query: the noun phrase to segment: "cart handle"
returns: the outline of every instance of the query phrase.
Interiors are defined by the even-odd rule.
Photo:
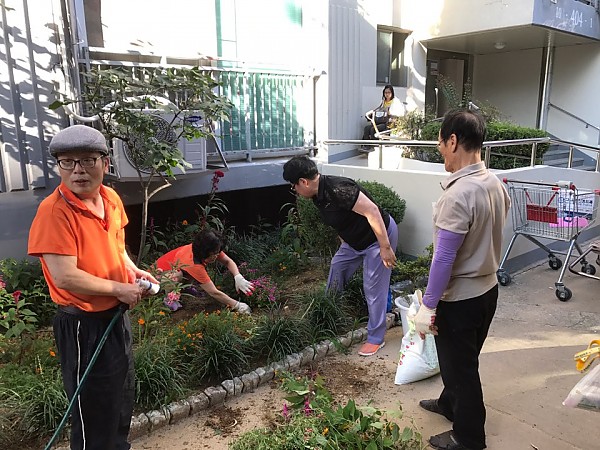
[[[502,180],[505,184],[512,183],[528,184],[533,185],[553,187],[559,188],[563,188],[572,190],[576,190],[576,186],[572,182],[568,181],[559,181],[555,183],[534,182],[518,180],[504,178]]]

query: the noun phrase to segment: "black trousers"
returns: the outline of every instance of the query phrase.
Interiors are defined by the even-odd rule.
[[[453,419],[453,430],[460,443],[471,449],[477,450],[486,448],[484,427],[486,415],[479,372],[479,356],[497,307],[498,285],[481,296],[457,302],[446,302],[442,301],[438,304],[435,323],[438,328],[438,334],[435,338],[442,380],[444,387],[438,401],[440,407],[448,417]]]
[[[375,135],[376,131],[372,124],[370,124],[364,127],[362,140],[374,140],[376,139]],[[379,124],[376,124],[379,132],[384,131],[387,129],[387,122]]]
[[[127,312],[112,329],[80,393],[72,411],[71,420],[71,450],[128,450],[132,446],[127,442],[134,402],[134,372],[130,322]],[[54,334],[59,353],[64,386],[70,401],[87,367],[98,344],[110,321],[110,317],[95,317],[91,314],[83,316],[66,313],[60,309],[54,319]]]

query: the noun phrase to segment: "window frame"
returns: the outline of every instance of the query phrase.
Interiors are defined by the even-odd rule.
[[[404,57],[405,43],[412,31],[394,27],[384,26],[377,26],[376,35],[376,73],[375,80],[377,85],[385,85],[389,84],[400,87],[408,87],[408,69],[404,62]],[[387,40],[380,37],[383,35],[390,36]]]

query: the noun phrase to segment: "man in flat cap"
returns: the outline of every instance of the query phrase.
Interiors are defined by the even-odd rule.
[[[75,125],[60,131],[52,140],[49,146],[50,154],[56,158],[62,182],[55,191],[42,201],[30,229],[28,253],[40,258],[52,300],[59,306],[54,321],[54,335],[59,353],[64,386],[70,400],[111,320],[122,306],[131,310],[140,300],[143,294],[135,281],[136,277],[158,282],[151,274],[136,267],[125,250],[124,228],[128,221],[121,199],[114,190],[101,184],[108,169],[108,150],[104,136],[96,129],[83,125]],[[129,318],[125,311],[112,329],[79,395],[72,412],[71,429],[71,450],[120,450],[129,449],[128,437],[134,398],[134,376]]]

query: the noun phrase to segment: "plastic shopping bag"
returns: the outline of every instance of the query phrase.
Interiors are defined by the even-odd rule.
[[[408,319],[406,329],[403,328],[404,336],[402,341],[398,364],[395,379],[395,384],[399,385],[406,384],[428,378],[440,372],[439,364],[433,335],[427,334],[423,340],[415,330],[414,321]],[[421,291],[417,290],[415,294],[409,295],[410,304],[408,315],[414,317],[420,306]]]
[[[600,412],[600,365],[596,365],[596,367],[585,375],[573,388],[563,402],[563,405],[569,407],[576,407]]]

